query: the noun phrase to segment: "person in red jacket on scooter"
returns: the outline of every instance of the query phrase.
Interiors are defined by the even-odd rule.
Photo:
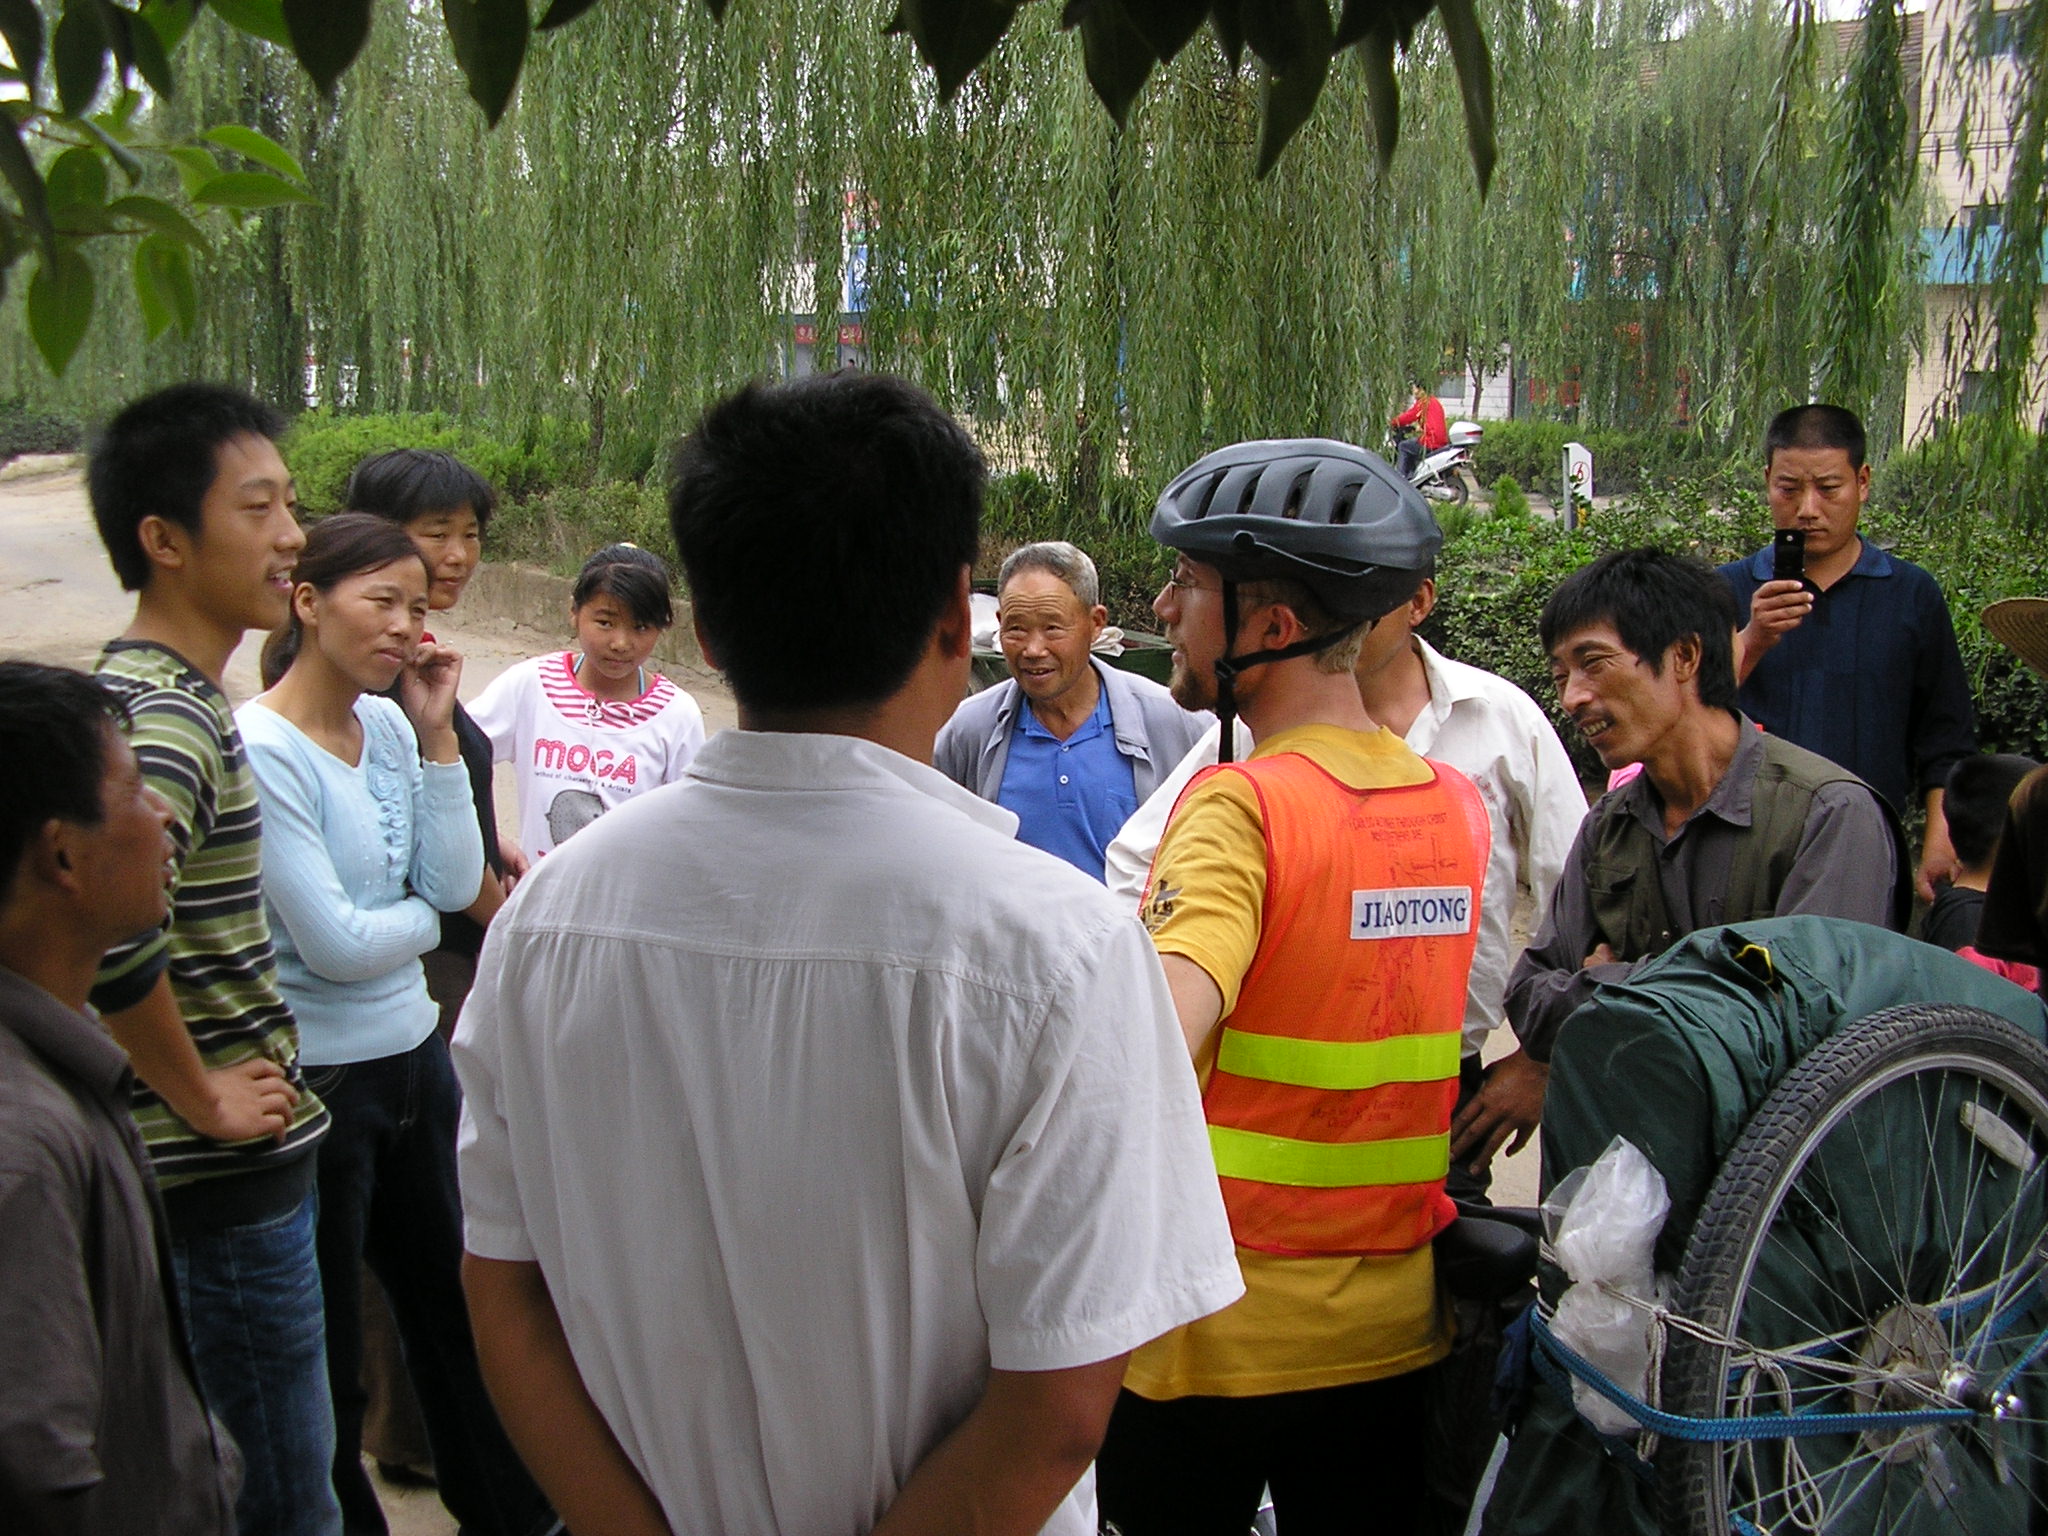
[[[1449,437],[1443,405],[1425,385],[1419,383],[1414,386],[1412,403],[1409,409],[1395,418],[1391,424],[1393,428],[1419,428],[1419,435],[1404,437],[1398,442],[1396,468],[1404,478],[1411,478],[1417,466],[1425,456],[1448,446]]]

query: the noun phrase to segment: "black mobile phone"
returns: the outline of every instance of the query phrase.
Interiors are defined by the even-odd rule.
[[[1776,530],[1773,541],[1773,580],[1803,580],[1804,551],[1806,538],[1805,529],[1794,528]]]

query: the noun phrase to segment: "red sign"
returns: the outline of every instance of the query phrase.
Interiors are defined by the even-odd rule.
[[[797,323],[794,327],[795,344],[814,346],[817,340],[817,329],[814,323]]]
[[[856,346],[864,344],[864,326],[857,323],[850,323],[840,325],[838,332],[838,341],[841,346]]]

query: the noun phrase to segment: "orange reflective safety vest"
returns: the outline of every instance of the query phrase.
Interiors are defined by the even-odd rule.
[[[1449,1166],[1449,1126],[1457,1092],[1467,985],[1490,841],[1488,816],[1475,786],[1456,770],[1431,761],[1434,780],[1409,787],[1352,789],[1300,753],[1285,753],[1217,768],[1249,779],[1261,806],[1267,874],[1260,943],[1221,1035],[1203,1104],[1234,1240],[1246,1248],[1290,1256],[1405,1253],[1425,1244],[1456,1215],[1442,1187]]]

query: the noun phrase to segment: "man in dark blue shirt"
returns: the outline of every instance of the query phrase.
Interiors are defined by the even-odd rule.
[[[1863,429],[1853,412],[1819,403],[1793,408],[1774,417],[1766,436],[1767,493],[1775,527],[1805,530],[1804,581],[1774,580],[1771,548],[1720,568],[1735,594],[1741,622],[1737,651],[1740,708],[1766,728],[1849,769],[1879,791],[1901,815],[1915,796],[1924,799],[1928,821],[1915,886],[1930,901],[1936,881],[1953,875],[1955,862],[1942,810],[1943,784],[1952,765],[1975,750],[1974,718],[1968,686],[1943,593],[1928,572],[1861,539],[1856,526],[1871,483]]]

